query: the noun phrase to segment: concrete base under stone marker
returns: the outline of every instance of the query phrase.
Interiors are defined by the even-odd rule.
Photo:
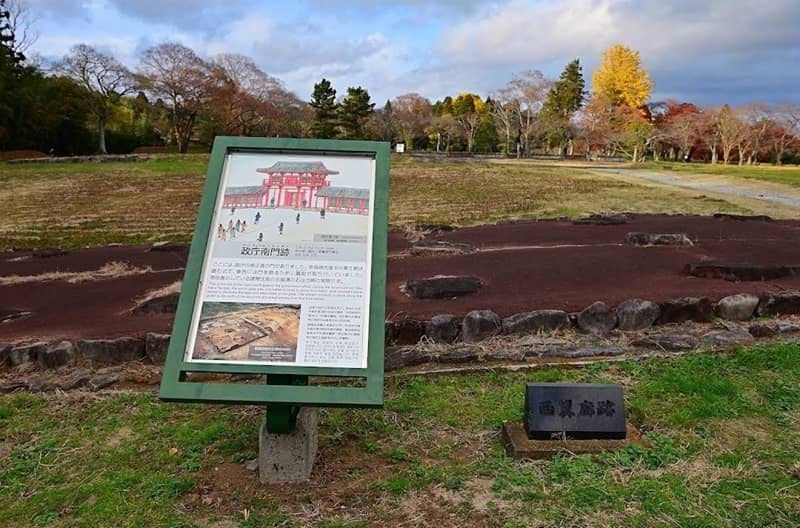
[[[296,419],[296,426],[293,432],[285,434],[275,434],[267,432],[265,423],[262,423],[259,436],[259,453],[258,457],[259,477],[260,482],[266,484],[294,482],[300,482],[309,480],[317,453],[318,443],[318,412],[316,408],[305,407],[300,409]]]
[[[628,422],[627,427],[627,439],[581,440],[568,439],[564,440],[532,440],[528,438],[523,425],[522,421],[505,422],[502,427],[505,447],[507,454],[516,459],[549,459],[559,453],[580,454],[589,454],[622,449],[631,445],[638,445],[644,447],[650,447],[649,442]]]

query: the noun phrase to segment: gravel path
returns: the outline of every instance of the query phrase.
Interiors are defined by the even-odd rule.
[[[692,189],[763,200],[795,208],[800,210],[800,196],[792,196],[780,194],[771,191],[748,188],[734,185],[702,182],[688,180],[680,177],[644,170],[608,168],[599,168],[592,171],[607,174],[619,174],[663,184]]]

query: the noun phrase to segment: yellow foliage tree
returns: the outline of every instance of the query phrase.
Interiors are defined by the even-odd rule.
[[[647,102],[653,87],[653,83],[647,71],[642,68],[639,52],[620,44],[616,44],[605,51],[602,56],[600,66],[593,72],[593,93],[617,105],[624,105],[634,108],[639,108]]]

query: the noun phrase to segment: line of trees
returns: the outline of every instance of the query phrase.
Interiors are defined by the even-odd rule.
[[[207,150],[216,135],[273,136],[360,139],[374,139],[406,144],[407,150],[493,152],[522,157],[540,154],[626,157],[630,159],[699,160],[727,163],[785,162],[800,163],[800,104],[700,107],[686,101],[651,102],[653,83],[637,51],[618,44],[605,51],[592,78],[592,92],[588,94],[579,58],[567,64],[558,79],[549,79],[537,69],[521,73],[484,98],[474,93],[461,93],[433,102],[417,93],[407,93],[390,100],[377,110],[365,87],[349,87],[339,97],[331,82],[324,78],[315,84],[307,102],[286,89],[281,81],[264,72],[250,57],[227,53],[204,58],[184,45],[168,41],[143,50],[134,69],[85,43],[73,47],[63,58],[46,68],[24,55],[35,36],[22,0],[0,0],[0,150],[34,150],[59,154],[128,152],[138,147],[168,145],[180,152],[187,152],[192,144]]]

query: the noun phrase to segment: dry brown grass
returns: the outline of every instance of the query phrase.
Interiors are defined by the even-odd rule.
[[[62,280],[72,284],[93,281],[118,278],[149,273],[154,271],[151,266],[139,267],[133,266],[127,263],[114,261],[106,264],[97,270],[78,272],[62,272],[58,271],[45,273],[34,275],[13,275],[0,277],[0,286],[24,284],[26,283]]]

